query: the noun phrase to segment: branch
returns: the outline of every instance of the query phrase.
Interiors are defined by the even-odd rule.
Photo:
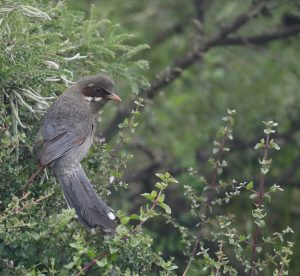
[[[184,56],[175,60],[172,65],[166,68],[154,79],[149,88],[140,91],[138,95],[134,99],[121,109],[117,113],[114,119],[110,123],[108,128],[102,132],[107,141],[112,138],[118,129],[118,125],[122,122],[131,114],[131,111],[134,107],[134,102],[137,98],[141,97],[151,99],[155,97],[161,89],[167,86],[171,83],[176,79],[180,77],[182,71],[186,69],[201,59],[202,55],[214,46],[218,45],[227,35],[238,30],[256,15],[258,14],[264,5],[264,1],[262,0],[245,12],[235,18],[231,23],[226,26],[220,28],[218,32],[205,42],[196,46],[188,51]]]
[[[50,197],[55,193],[53,192],[50,193],[37,199],[32,201],[33,202],[23,203],[25,204],[21,207],[18,207],[14,209],[13,214],[16,214],[21,212],[24,211],[24,210],[36,205],[43,200],[44,200]],[[27,192],[20,200],[20,202],[25,199],[29,196],[30,192]]]
[[[250,276],[252,276],[254,272],[254,266],[255,262],[256,252],[258,245],[258,241],[261,229],[260,225],[259,227],[256,223],[255,228],[253,235],[252,247],[252,251],[250,263],[250,268],[248,274]],[[262,173],[261,172],[260,180],[259,191],[257,192],[258,196],[258,201],[256,205],[256,208],[260,208],[263,204],[263,198],[265,187],[265,182],[266,174]],[[270,134],[267,134],[265,145],[264,147],[263,160],[268,160],[268,156],[270,147]]]
[[[85,265],[82,270],[77,273],[76,276],[79,276],[85,274],[85,272],[88,272],[93,265],[96,264],[97,261],[99,261],[107,255],[108,255],[108,251],[105,251],[103,252],[97,257],[90,262]]]
[[[237,46],[251,44],[260,45],[268,43],[274,40],[277,40],[289,37],[300,33],[300,25],[296,25],[296,26],[289,27],[285,27],[281,26],[271,31],[270,31],[256,35],[247,37],[229,37],[223,40],[219,41],[216,45],[217,46]]]
[[[197,238],[196,241],[194,244],[193,250],[189,261],[186,267],[184,272],[183,272],[182,276],[186,276],[189,269],[192,263],[193,258],[194,259],[196,252],[199,242],[199,241]]]

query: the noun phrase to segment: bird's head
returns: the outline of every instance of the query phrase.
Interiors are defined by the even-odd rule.
[[[114,84],[112,80],[107,76],[103,74],[98,74],[100,75],[93,76],[89,76],[81,78],[78,82],[79,87],[82,94],[85,100],[89,102],[95,102],[104,103],[108,101],[108,100],[112,100],[120,102],[122,100],[121,99],[118,95],[114,93]]]

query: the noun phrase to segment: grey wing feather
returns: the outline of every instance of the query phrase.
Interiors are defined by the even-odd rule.
[[[74,133],[69,131],[65,131],[65,132],[59,134],[55,137],[50,140],[46,140],[40,156],[39,160],[42,165],[46,165],[59,158],[75,147],[76,147],[82,144],[85,140],[85,138],[82,138],[78,137],[78,135]]]
[[[35,146],[34,153],[39,162],[43,165],[47,165],[53,161],[61,157],[69,151],[75,147],[77,147],[83,143],[91,133],[92,129],[91,123],[87,122],[84,117],[73,117],[71,121],[70,118],[71,114],[65,110],[65,114],[53,112],[53,108],[45,115],[43,124],[39,131],[38,136],[38,140]]]

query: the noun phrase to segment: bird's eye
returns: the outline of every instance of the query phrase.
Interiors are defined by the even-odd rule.
[[[110,93],[105,89],[101,87],[100,87],[96,88],[96,90],[97,92],[105,95],[109,95]]]

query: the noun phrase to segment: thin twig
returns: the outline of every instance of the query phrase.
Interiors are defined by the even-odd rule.
[[[212,174],[210,183],[209,188],[210,186],[213,190],[208,194],[207,199],[204,203],[204,208],[203,212],[205,217],[207,216],[208,210],[208,209],[211,205],[213,198],[213,193],[212,193],[217,187],[216,183],[218,175],[218,171],[216,167],[212,170]],[[225,131],[222,138],[217,156],[216,161],[218,164],[221,160],[223,155],[225,145],[230,127],[230,122],[229,120],[228,125],[226,125]],[[191,265],[192,259],[191,257],[185,269],[185,273],[187,273]],[[194,244],[194,249],[196,246],[196,249],[199,242],[199,239],[197,238]]]
[[[108,255],[108,251],[105,251],[103,252],[97,257],[83,267],[84,268],[75,275],[78,276],[85,274],[84,273],[89,271],[91,267],[103,258]]]
[[[36,205],[41,201],[47,198],[48,198],[54,194],[54,192],[52,192],[48,194],[39,198],[38,199],[31,202],[27,205],[24,205],[24,206],[20,208],[16,208],[15,211],[15,213],[17,213],[21,212],[26,209],[27,209],[32,206]],[[26,194],[25,196],[27,197]]]
[[[189,269],[195,256],[196,252],[199,242],[199,241],[197,238],[196,241],[195,241],[192,253],[188,263],[182,275],[182,276],[186,276]]]
[[[248,275],[251,276],[253,275],[254,269],[254,264],[256,253],[256,249],[258,245],[258,240],[260,229],[260,227],[256,224],[255,230],[253,236],[252,248],[252,252],[250,264],[251,267],[250,267]],[[259,195],[258,199],[257,208],[259,208],[262,206],[263,202],[264,189],[265,181],[265,174],[262,173],[260,178]],[[267,160],[268,156],[269,146],[270,138],[270,134],[267,134],[266,142],[264,150],[263,160]]]
[[[39,173],[43,171],[46,167],[45,165],[39,165],[38,169],[32,174],[23,187],[23,192],[28,187]]]
[[[286,38],[300,33],[300,25],[296,25],[296,26],[289,27],[285,27],[281,26],[273,29],[273,30],[265,32],[255,35],[246,37],[242,36],[229,37],[219,41],[215,46],[230,46],[251,45],[262,45],[272,41]]]
[[[149,211],[150,213],[155,209],[158,204],[158,200],[160,196],[162,193],[162,191],[160,190],[155,200],[154,200],[152,205]],[[143,225],[148,219],[144,219],[146,220],[141,220],[139,224],[136,226],[134,230],[136,230],[142,227]]]
[[[219,266],[216,268],[216,272],[215,270],[214,276],[219,276],[221,265],[221,254],[223,247],[223,243],[221,240],[220,244],[219,249],[220,254],[219,254],[217,262]]]

